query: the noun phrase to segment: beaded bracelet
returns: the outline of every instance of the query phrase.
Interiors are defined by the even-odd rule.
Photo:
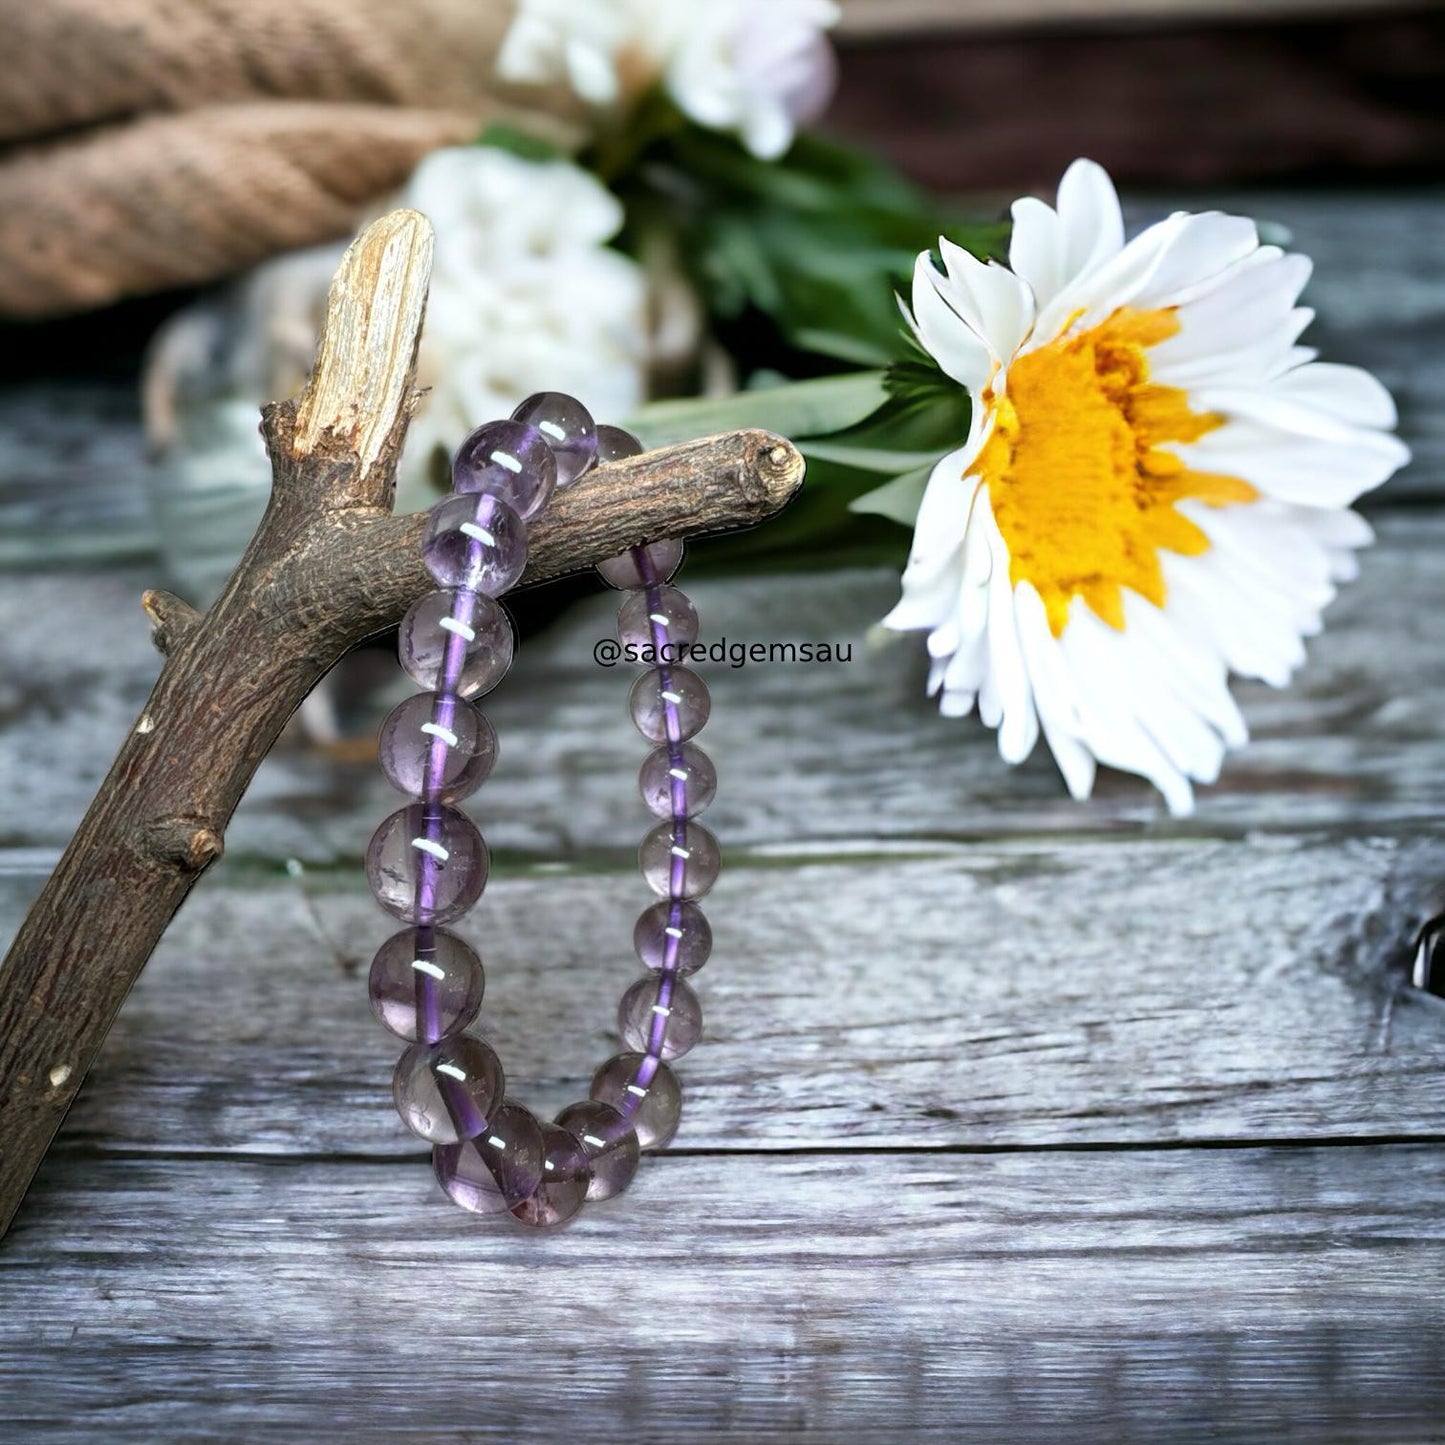
[[[368,880],[381,907],[408,926],[381,945],[370,970],[371,1008],[385,1028],[411,1042],[395,1068],[393,1091],[398,1114],[412,1131],[432,1144],[435,1176],[454,1203],[480,1214],[504,1214],[534,1226],[557,1225],[575,1215],[585,1200],[615,1196],[630,1184],[642,1149],[666,1145],[680,1121],[681,1088],[668,1062],[686,1053],[701,1036],[701,1006],[685,978],[707,962],[712,930],[695,901],[711,888],[721,864],[716,839],[694,819],[713,799],[717,779],[711,760],[690,741],[707,719],[710,698],[701,677],[676,663],[679,649],[698,637],[692,602],[667,583],[682,559],[682,542],[660,540],[598,565],[604,580],[627,593],[619,608],[618,639],[656,664],[637,678],[628,701],[637,728],[656,746],[642,765],[639,786],[646,807],[661,819],[639,847],[640,871],[660,901],[643,912],[633,933],[636,952],[650,971],[625,991],[617,1023],[625,1049],[596,1070],[588,1097],[547,1123],[506,1097],[502,1066],[489,1045],[467,1031],[481,1005],[485,978],[478,954],[447,927],[476,902],[488,880],[489,855],[478,829],[457,805],[488,777],[497,756],[497,735],[473,700],[497,686],[513,659],[511,622],[495,598],[519,581],[527,558],[527,522],[541,512],[555,488],[569,485],[594,465],[640,454],[637,438],[616,427],[598,426],[577,400],[548,392],[523,401],[509,420],[486,423],[465,439],[453,463],[454,492],[434,507],[424,534],[423,558],[439,588],[414,604],[400,626],[399,655],[406,673],[425,690],[396,706],[380,729],[379,762],[390,781],[413,800],[382,822],[366,851]]]

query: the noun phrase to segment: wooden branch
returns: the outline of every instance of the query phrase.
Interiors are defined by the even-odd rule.
[[[300,398],[267,408],[263,424],[273,468],[272,497],[262,521],[220,597],[204,617],[166,592],[148,592],[143,603],[166,661],[149,699],[59,865],[31,910],[0,973],[0,1234],[9,1222],[117,1012],[170,919],[200,874],[222,851],[226,826],[257,766],[308,692],[346,650],[396,623],[413,600],[433,585],[418,559],[423,517],[390,515],[396,464],[412,406],[415,357],[429,281],[432,234],[424,217],[403,209],[376,221],[350,248],[334,281],[314,374]],[[790,444],[766,433],[744,431],[679,446],[600,469],[557,496],[532,531],[527,582],[587,566],[650,538],[687,535],[756,523],[784,505],[802,481],[802,459]]]

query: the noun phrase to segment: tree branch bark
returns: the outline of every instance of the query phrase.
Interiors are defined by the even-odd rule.
[[[378,220],[352,245],[331,287],[327,318],[311,380],[298,398],[265,409],[264,429],[273,469],[272,495],[263,519],[220,597],[204,616],[167,592],[150,591],[142,601],[165,662],[152,693],[69,847],[31,910],[0,972],[0,1234],[8,1225],[125,997],[171,918],[203,870],[221,854],[226,826],[255,770],[296,708],[339,656],[364,639],[397,623],[410,603],[433,585],[419,559],[423,516],[392,517],[396,462],[415,400],[414,369],[430,271],[432,230],[423,216],[403,209]],[[648,540],[755,524],[784,505],[801,483],[803,462],[791,444],[764,432],[743,431],[679,446],[599,469],[557,496],[531,532],[531,560],[523,583],[582,568]]]

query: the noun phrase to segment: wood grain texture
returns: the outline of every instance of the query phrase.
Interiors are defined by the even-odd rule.
[[[1362,556],[1362,574],[1328,611],[1326,632],[1309,643],[1309,661],[1288,690],[1238,686],[1253,742],[1228,758],[1219,784],[1201,790],[1195,819],[1171,822],[1144,781],[1105,771],[1089,804],[1072,803],[1043,747],[1021,770],[1000,763],[993,734],[973,721],[943,720],[923,695],[923,666],[916,638],[871,649],[867,631],[896,601],[896,578],[883,572],[686,583],[699,605],[705,642],[834,641],[853,646],[852,662],[811,665],[699,663],[715,700],[706,742],[725,779],[712,815],[731,846],[810,850],[999,836],[1140,834],[1148,837],[1235,836],[1255,830],[1395,830],[1438,835],[1445,812],[1445,662],[1435,618],[1445,606],[1445,517],[1428,510],[1379,517],[1379,542]],[[123,738],[158,668],[134,603],[146,574],[134,571],[75,583],[63,577],[0,577],[0,629],[14,663],[0,687],[6,745],[0,749],[0,839],[18,847],[60,848],[78,823],[106,760]],[[578,863],[619,849],[619,817],[639,816],[631,781],[640,758],[625,707],[628,670],[597,667],[592,645],[611,634],[614,599],[600,591],[523,648],[511,676],[485,703],[502,737],[500,761],[485,794],[487,836],[505,852]],[[394,795],[369,760],[340,760],[290,740],[267,757],[228,831],[228,852],[272,867],[289,856],[311,865],[352,864]],[[352,704],[360,726],[372,726],[408,689],[389,664],[377,663],[391,689]],[[63,774],[43,774],[32,760],[51,752],[70,760]]]
[[[1412,1442],[1433,1439],[1445,1401],[1440,1365],[1444,1164],[1439,1149],[1370,1147],[1029,1155],[701,1156],[653,1160],[627,1197],[546,1239],[482,1227],[431,1194],[422,1160],[404,1169],[340,1161],[52,1159],[0,1260],[0,1415],[24,1442],[107,1440],[689,1440],[1117,1442]],[[191,1227],[167,1228],[183,1202]]]
[[[1251,841],[1038,841],[809,862],[734,849],[707,910],[716,930],[713,959],[697,977],[708,1043],[677,1065],[689,1100],[677,1147],[688,1149],[1050,1147],[1234,1140],[1281,1141],[1391,1135],[1445,1138],[1445,1004],[1406,986],[1413,903],[1441,877],[1442,849],[1436,844],[1269,836]],[[241,878],[223,866],[174,921],[75,1108],[67,1137],[101,1151],[415,1157],[415,1143],[393,1116],[388,1088],[396,1051],[367,1009],[364,974],[377,947],[395,929],[364,891],[358,859],[342,876]],[[592,1069],[617,1050],[615,1001],[642,969],[631,952],[631,924],[649,899],[634,868],[509,867],[500,860],[483,902],[457,928],[481,951],[490,979],[480,1031],[499,1051],[515,1096],[548,1112],[585,1095]],[[25,882],[11,879],[0,923],[15,916]],[[640,836],[641,819],[622,815],[618,832]]]

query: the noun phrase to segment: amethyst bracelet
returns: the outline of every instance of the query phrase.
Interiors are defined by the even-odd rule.
[[[412,801],[382,822],[367,849],[367,874],[378,903],[407,927],[384,942],[371,967],[371,1008],[385,1028],[411,1042],[396,1066],[393,1090],[397,1111],[411,1130],[432,1144],[435,1175],[452,1201],[479,1214],[508,1214],[530,1226],[558,1225],[576,1214],[585,1200],[611,1197],[629,1186],[642,1149],[666,1145],[678,1127],[682,1091],[669,1063],[687,1052],[701,1036],[701,1006],[685,978],[703,966],[711,949],[711,930],[696,901],[711,888],[721,863],[715,838],[695,820],[714,798],[716,770],[692,739],[708,718],[709,696],[701,677],[674,662],[679,648],[697,639],[697,615],[688,598],[667,583],[683,557],[679,541],[647,543],[598,566],[604,579],[627,594],[619,607],[618,638],[657,662],[632,687],[629,709],[639,730],[655,746],[642,765],[638,783],[645,805],[659,820],[639,849],[640,870],[659,900],[643,912],[634,931],[635,949],[649,971],[625,992],[617,1026],[625,1049],[596,1070],[588,1099],[565,1108],[554,1123],[540,1120],[506,1096],[504,1072],[492,1048],[466,1030],[480,1010],[484,971],[476,951],[447,928],[479,899],[491,864],[480,832],[458,805],[490,775],[497,753],[496,733],[474,701],[502,679],[514,656],[512,624],[495,598],[519,581],[527,559],[527,522],[540,514],[552,493],[598,464],[641,453],[637,439],[616,427],[599,426],[573,398],[550,392],[527,399],[508,420],[482,425],[465,440],[453,463],[454,492],[434,507],[425,533],[422,557],[439,587],[412,606],[400,627],[399,652],[404,669],[425,690],[395,707],[381,728],[379,751],[383,772]]]

